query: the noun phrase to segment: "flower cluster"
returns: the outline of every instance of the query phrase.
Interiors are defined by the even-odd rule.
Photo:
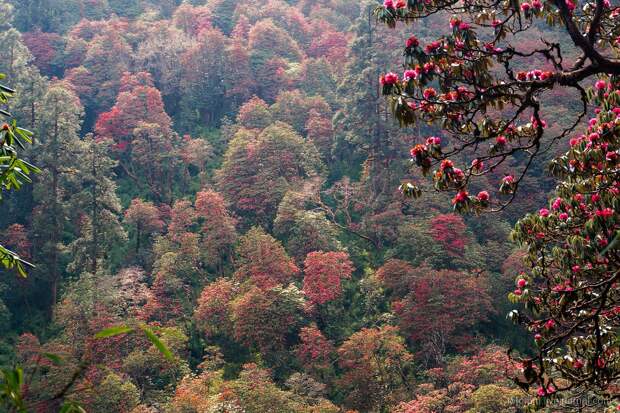
[[[523,71],[517,72],[516,79],[521,82],[538,80],[543,81],[550,79],[553,75],[553,72],[548,71],[544,71],[537,69],[526,72]]]
[[[471,27],[469,23],[465,22],[460,19],[456,17],[452,17],[454,18],[451,18],[449,24],[451,29],[452,29],[456,31],[460,31],[469,30]]]
[[[525,2],[521,4],[520,8],[526,15],[526,16],[530,14],[533,11],[537,12],[543,9],[543,5],[540,0],[533,0],[531,3]]]
[[[397,0],[395,4],[393,0],[384,0],[383,6],[387,9],[403,9],[407,7],[406,1],[404,0]]]
[[[519,274],[516,279],[517,289],[508,295],[512,301],[526,303],[531,315],[521,316],[516,309],[511,314],[516,321],[520,321],[532,333],[539,354],[525,360],[527,385],[538,384],[537,397],[545,398],[561,390],[562,378],[588,384],[589,388],[603,391],[613,385],[613,377],[620,372],[620,343],[615,332],[620,326],[620,291],[616,288],[619,278],[617,241],[620,236],[620,181],[618,155],[620,148],[620,109],[614,93],[618,87],[599,79],[593,89],[610,91],[606,97],[595,96],[599,104],[595,117],[589,121],[586,133],[570,139],[569,151],[552,162],[550,171],[562,180],[556,189],[557,196],[535,214],[529,214],[516,225],[513,238],[527,250],[527,261],[532,263],[532,270],[527,274]],[[573,330],[575,325],[579,325],[578,331]]]

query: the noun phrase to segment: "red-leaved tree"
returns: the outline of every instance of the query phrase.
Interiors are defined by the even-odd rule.
[[[354,269],[347,252],[325,252],[320,251],[308,253],[304,263],[304,271],[303,290],[305,294],[313,303],[322,304],[335,299],[339,297],[342,292],[342,280],[350,278]]]
[[[286,253],[280,242],[278,241],[258,227],[254,227],[241,238],[237,250],[238,259],[237,260],[238,268],[234,275],[237,280],[242,281],[249,280],[261,289],[268,289],[278,285],[286,284],[293,281],[293,277],[299,273],[299,269],[292,260]]]
[[[392,304],[402,329],[421,350],[420,357],[431,364],[441,362],[448,349],[463,349],[470,345],[477,325],[482,321],[486,320],[492,310],[490,297],[483,278],[460,272],[447,270],[438,271],[428,268],[418,271],[419,275],[411,282],[410,291],[403,299],[396,301]]]

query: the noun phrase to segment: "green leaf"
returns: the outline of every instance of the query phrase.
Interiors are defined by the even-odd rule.
[[[134,329],[130,327],[125,325],[116,326],[104,329],[96,333],[94,337],[98,339],[112,337],[132,332]]]
[[[50,360],[53,364],[57,365],[61,365],[63,362],[62,358],[56,354],[50,353],[42,353],[41,355],[46,358]]]
[[[86,412],[82,406],[78,403],[74,401],[66,401],[62,406],[59,412],[60,413],[86,413]]]
[[[174,358],[171,352],[168,348],[154,333],[150,328],[144,325],[139,326],[144,332],[146,336],[151,342],[169,361],[173,361]]]

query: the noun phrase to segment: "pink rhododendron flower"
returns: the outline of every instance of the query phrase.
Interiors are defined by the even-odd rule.
[[[409,69],[405,71],[403,75],[403,79],[406,81],[417,78],[417,73],[416,71],[412,69]]]
[[[484,167],[484,162],[478,159],[474,159],[471,164],[472,169],[473,169],[476,171],[481,171]]]
[[[485,202],[489,200],[490,196],[488,192],[486,191],[480,191],[477,196],[478,200],[482,202]]]
[[[398,81],[398,76],[396,73],[390,72],[384,75],[382,79],[383,79],[383,84],[389,85],[393,85],[397,83]]]
[[[432,136],[427,139],[426,143],[430,145],[440,145],[441,143],[441,138],[439,137]]]
[[[603,90],[607,88],[607,83],[603,80],[599,80],[595,82],[595,88],[600,91],[601,90]]]
[[[448,159],[446,159],[442,161],[440,165],[440,170],[452,169],[454,165],[452,161]]]

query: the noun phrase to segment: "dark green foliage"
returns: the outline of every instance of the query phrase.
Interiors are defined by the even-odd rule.
[[[19,154],[25,149],[25,144],[32,144],[32,132],[18,126],[15,120],[11,118],[11,114],[7,111],[10,98],[14,96],[15,91],[7,86],[0,84],[0,115],[3,119],[0,128],[0,201],[6,191],[19,190],[24,183],[31,183],[30,174],[39,172],[38,168],[21,158]],[[33,266],[15,253],[0,245],[0,262],[5,269],[16,269],[21,276],[26,276],[25,266]],[[0,74],[0,81],[4,78],[4,74]]]

